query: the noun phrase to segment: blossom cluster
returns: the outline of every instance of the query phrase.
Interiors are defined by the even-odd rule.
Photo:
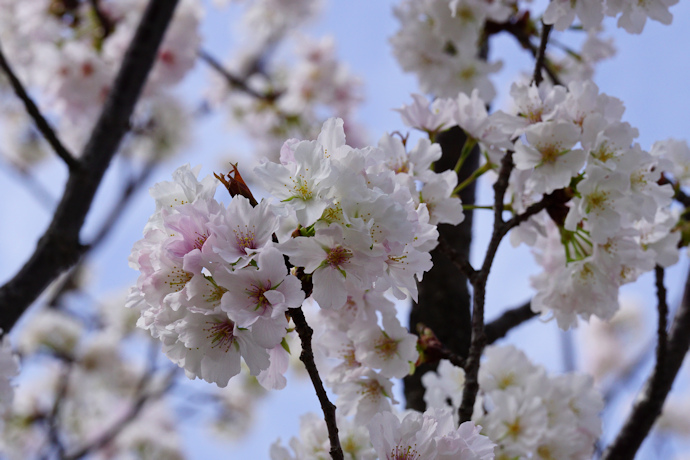
[[[0,25],[3,49],[25,86],[38,89],[41,97],[38,102],[42,110],[55,116],[62,139],[68,147],[76,152],[81,149],[107,97],[128,45],[132,38],[147,2],[143,0],[96,2],[54,0],[29,0],[20,2],[1,0],[0,4],[3,14]],[[201,3],[196,0],[183,0],[180,4],[166,33],[132,122],[134,134],[149,137],[145,145],[130,146],[129,150],[148,156],[162,156],[178,144],[183,124],[179,119],[180,103],[167,91],[180,81],[194,65],[201,38],[198,30],[203,12]],[[10,133],[9,139],[20,146],[27,130],[21,129]]]
[[[532,364],[524,353],[511,346],[498,347],[494,346],[486,348],[479,375],[480,395],[475,406],[473,421],[483,428],[481,433],[497,444],[496,459],[532,458],[539,459],[590,459],[594,443],[601,433],[601,421],[598,414],[603,408],[603,400],[594,388],[591,377],[581,374],[573,374],[549,377],[543,367]],[[464,372],[443,359],[437,371],[425,374],[422,379],[426,392],[424,398],[429,408],[446,408],[450,405],[455,414],[459,408],[464,382]]]
[[[469,136],[469,145],[478,144],[486,156],[485,171],[496,168],[506,154],[511,154],[515,167],[510,177],[511,203],[513,212],[520,213],[547,196],[553,203],[511,233],[512,244],[525,243],[533,247],[538,263],[544,267],[544,272],[532,278],[532,285],[537,291],[531,303],[533,311],[554,317],[563,329],[576,325],[578,316],[586,320],[593,315],[609,320],[618,309],[618,292],[621,285],[632,282],[656,265],[667,267],[676,263],[679,257],[677,247],[681,236],[676,227],[679,218],[670,207],[674,192],[671,185],[662,181],[662,172],[670,171],[673,176],[683,177],[682,166],[686,145],[676,141],[659,142],[647,153],[635,140],[639,131],[621,119],[625,108],[620,100],[602,93],[594,83],[574,81],[567,86],[513,84],[511,91],[513,114],[499,111],[488,115],[476,89],[470,97],[460,93],[457,99],[438,99],[430,106],[424,97],[416,97],[414,104],[402,107],[403,120],[411,126],[431,134],[457,123]]]
[[[237,194],[227,207],[213,199],[218,181],[210,177],[199,182],[188,165],[175,171],[174,182],[164,182],[151,189],[157,207],[146,226],[144,238],[134,245],[129,264],[142,272],[130,295],[129,305],[143,308],[139,324],[163,342],[163,351],[189,375],[222,385],[239,372],[242,357],[252,373],[268,388],[284,387],[288,356],[284,340],[289,328],[286,311],[301,306],[307,295],[325,310],[345,310],[357,300],[371,296],[382,299],[382,293],[389,289],[401,299],[409,295],[416,299],[416,282],[431,266],[429,251],[436,245],[438,235],[435,225],[440,222],[459,223],[463,217],[460,199],[450,197],[457,180],[453,172],[437,174],[428,168],[441,155],[439,146],[423,140],[408,154],[400,138],[384,135],[377,148],[356,149],[346,145],[342,119],[329,119],[316,141],[288,140],[281,149],[281,164],[266,161],[255,170],[264,188],[280,201],[274,204],[265,199],[253,206],[248,198]],[[383,322],[383,331],[370,322],[367,328],[357,329],[358,321],[338,326],[361,348],[356,357],[390,377],[401,377],[409,373],[409,363],[416,361],[415,339],[389,315]],[[308,279],[313,287],[305,294],[301,283]]]
[[[642,2],[631,0],[589,0],[572,2],[568,0],[556,0],[550,3],[544,13],[543,20],[545,24],[553,25],[556,30],[564,30],[571,26],[577,16],[584,29],[589,30],[599,28],[605,16],[618,17],[617,25],[630,33],[638,34],[643,31],[647,18],[654,20],[666,25],[670,25],[673,17],[668,8],[676,4],[679,0],[651,0]]]
[[[552,312],[562,329],[575,325],[577,315],[587,320],[591,314],[609,320],[618,308],[618,288],[657,266],[667,267],[677,262],[680,234],[674,229],[678,219],[670,208],[673,191],[669,184],[662,185],[661,173],[671,168],[671,163],[662,156],[645,151],[634,140],[639,132],[621,119],[624,110],[621,100],[600,93],[594,83],[586,82],[555,88],[514,87],[512,93],[526,126],[516,131],[525,135],[515,144],[514,206],[521,211],[539,195],[564,193],[567,204],[554,204],[516,232],[513,241],[521,240],[533,246],[539,262],[546,272],[533,278],[532,283],[537,290],[531,306],[535,312]]]
[[[363,146],[363,129],[354,123],[354,112],[362,100],[360,79],[351,73],[337,55],[334,39],[328,36],[316,39],[300,35],[294,40],[294,57],[291,63],[273,63],[260,73],[253,69],[256,59],[261,59],[261,52],[266,52],[264,48],[244,50],[249,54],[236,57],[226,64],[229,71],[246,81],[246,90],[239,90],[231,85],[220,75],[214,75],[213,85],[208,98],[214,105],[227,111],[233,127],[241,126],[254,146],[256,158],[266,157],[275,160],[282,144],[288,138],[313,138],[317,136],[326,113],[346,120],[350,145]]]
[[[352,423],[345,419],[339,420],[338,424],[342,439],[345,458],[349,460],[404,459],[446,460],[494,460],[494,444],[484,435],[479,434],[481,427],[476,426],[471,422],[466,422],[456,427],[449,409],[431,409],[423,413],[408,411],[401,413],[386,411],[378,413],[365,425]],[[324,420],[312,413],[302,416],[300,424],[300,438],[291,438],[290,445],[294,455],[278,441],[271,446],[271,460],[287,460],[328,458],[330,447]]]
[[[123,341],[144,340],[151,346],[153,341],[133,326],[137,319],[134,311],[122,308],[123,296],[114,296],[113,301],[105,303],[100,310],[93,311],[89,322],[75,313],[58,308],[46,308],[33,313],[31,320],[18,334],[16,344],[26,373],[15,381],[16,388],[13,400],[7,400],[3,390],[3,424],[0,428],[0,452],[9,460],[49,457],[52,439],[58,439],[69,453],[93,443],[128,416],[135,402],[143,393],[152,394],[163,390],[166,384],[161,375],[147,375],[148,370],[139,359],[126,356],[122,349]],[[130,458],[136,452],[146,452],[154,458],[182,459],[182,446],[175,424],[171,423],[172,412],[167,400],[151,398],[134,419],[108,440],[104,451],[90,454],[95,458]],[[7,376],[17,371],[16,362],[6,361],[3,347],[0,367]],[[93,319],[98,319],[98,327],[93,327]]]
[[[489,63],[477,56],[477,44],[481,38],[486,21],[505,22],[512,13],[511,1],[485,2],[481,1],[415,0],[404,0],[394,8],[394,13],[400,22],[400,29],[391,39],[394,54],[403,70],[414,73],[418,76],[420,90],[425,93],[433,93],[439,97],[454,97],[460,92],[468,94],[477,88],[481,98],[487,102],[495,97],[496,92],[488,76],[500,70],[501,62]]]

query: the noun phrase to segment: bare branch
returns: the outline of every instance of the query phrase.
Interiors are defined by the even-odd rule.
[[[311,342],[313,331],[307,322],[301,307],[299,308],[290,308],[288,311],[295,324],[295,328],[300,338],[302,345],[302,351],[300,355],[300,359],[304,364],[311,379],[322,408],[329,436],[331,449],[330,450],[331,457],[335,460],[343,460],[344,458],[338,435],[338,429],[336,419],[336,406],[330,402],[320,377],[315,362]]]
[[[216,59],[204,50],[199,50],[198,54],[200,58],[215,70],[222,76],[223,76],[229,85],[248,94],[257,99],[264,100],[271,102],[275,100],[278,96],[278,94],[271,92],[263,94],[250,87],[244,79],[231,73]]]
[[[537,87],[541,83],[543,79],[542,74],[542,70],[544,66],[545,56],[549,35],[553,26],[542,23],[542,29],[541,40],[539,48],[536,57],[535,67],[532,80]]]
[[[484,324],[484,312],[486,288],[489,273],[499,245],[503,237],[510,229],[509,223],[503,220],[504,205],[503,201],[509,182],[509,178],[514,166],[512,151],[508,151],[502,160],[498,178],[494,184],[494,226],[491,239],[489,243],[481,270],[470,280],[474,288],[471,339],[470,350],[466,361],[465,372],[466,377],[461,406],[459,410],[460,424],[471,419],[475,401],[479,390],[478,377],[481,356],[487,342]]]
[[[468,260],[446,242],[445,238],[439,237],[439,247],[443,252],[460,271],[462,273],[471,281],[476,277],[477,273]]]
[[[177,4],[177,0],[151,0],[133,38],[104,107],[87,143],[82,156],[83,167],[70,172],[64,194],[51,223],[39,241],[35,252],[14,278],[0,288],[0,327],[9,331],[20,316],[40,294],[58,275],[78,261],[85,248],[79,242],[79,234],[101,180],[129,125],[129,119],[155,59],[158,48]]]
[[[660,413],[666,398],[670,390],[690,345],[690,270],[686,281],[685,290],[681,306],[676,313],[667,341],[664,340],[666,332],[661,333],[665,306],[660,305],[659,343],[657,345],[657,361],[654,369],[648,379],[641,395],[638,399],[623,427],[616,438],[606,450],[602,458],[606,460],[632,460]],[[657,281],[659,304],[666,304],[666,294],[659,276]]]
[[[71,172],[80,169],[81,163],[67,150],[58,138],[56,134],[28,94],[8,63],[0,46],[0,67],[6,74],[18,98],[22,100],[27,112],[35,122],[38,129],[56,153],[67,165]]]
[[[506,311],[498,318],[486,324],[485,329],[487,344],[490,344],[504,337],[509,331],[523,323],[537,316],[537,314],[531,310],[531,300],[522,305]]]

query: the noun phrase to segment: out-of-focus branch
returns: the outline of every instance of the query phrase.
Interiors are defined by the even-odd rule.
[[[680,307],[677,311],[666,343],[665,350],[657,348],[657,362],[645,385],[642,394],[637,400],[631,412],[615,440],[607,447],[602,458],[606,460],[622,460],[633,459],[642,442],[646,437],[661,412],[663,405],[690,346],[690,270],[686,282],[684,296]],[[658,293],[660,303],[665,303],[665,289],[660,289]],[[663,347],[663,339],[664,333],[659,339],[657,347]],[[663,307],[659,308],[661,314]]]
[[[278,93],[270,92],[263,94],[250,87],[244,79],[231,73],[216,59],[204,50],[199,50],[198,53],[199,57],[222,76],[223,76],[229,85],[257,99],[273,102],[279,95]]]
[[[537,314],[531,310],[531,301],[529,301],[518,307],[513,308],[506,311],[498,318],[486,324],[485,331],[487,344],[490,344],[504,337],[509,331],[527,321],[537,316]]]
[[[7,167],[8,173],[16,174],[20,180],[24,183],[25,189],[34,196],[35,199],[46,211],[51,212],[55,209],[55,203],[56,199],[33,175],[30,169],[21,166],[10,160],[4,160],[3,162],[8,165]],[[0,152],[0,158],[4,155]]]
[[[62,368],[55,397],[51,411],[48,415],[46,422],[48,426],[48,438],[50,443],[50,447],[55,447],[58,457],[62,459],[64,457],[65,447],[60,437],[59,428],[59,417],[61,405],[67,394],[69,386],[69,382],[74,362],[67,360],[63,360]],[[50,458],[49,452],[46,458]]]
[[[146,9],[132,41],[129,46],[102,112],[81,155],[83,167],[70,172],[64,194],[51,223],[39,241],[35,252],[13,279],[0,288],[0,327],[9,331],[21,315],[50,283],[62,272],[77,262],[84,251],[79,238],[80,231],[102,178],[123,137],[129,126],[129,120],[156,56],[157,51],[177,4],[177,0],[151,0]]]
[[[344,458],[338,435],[338,429],[336,419],[336,406],[330,402],[320,377],[315,362],[311,342],[313,331],[307,322],[301,307],[299,308],[291,308],[288,311],[295,324],[295,328],[300,338],[302,346],[302,351],[300,355],[300,359],[304,364],[307,370],[322,408],[329,436],[330,446],[331,446],[330,453],[333,460],[343,460]]]
[[[537,87],[543,80],[542,73],[542,69],[544,68],[545,56],[549,35],[552,29],[552,25],[543,24],[542,20],[542,28],[541,39],[539,48],[537,52],[535,66],[532,80]]]
[[[130,177],[125,186],[121,191],[120,198],[101,225],[100,229],[89,243],[84,248],[84,252],[80,261],[70,269],[66,276],[59,282],[50,298],[46,303],[49,307],[57,307],[62,297],[68,292],[72,291],[79,284],[75,281],[80,269],[83,266],[86,255],[101,245],[114,228],[116,224],[134,195],[147,181],[158,163],[156,160],[150,160],[139,173]]]
[[[667,302],[667,293],[664,283],[665,269],[658,265],[655,268],[655,282],[657,290],[658,327],[657,328],[657,341],[656,354],[657,366],[663,370],[666,366],[666,355],[668,344],[668,337],[667,328],[669,308]]]
[[[56,153],[67,165],[70,171],[75,171],[81,168],[81,164],[63,145],[52,128],[44,117],[28,94],[8,63],[0,46],[0,66],[7,76],[18,98],[22,100],[27,112],[35,122],[38,129]]]
[[[63,460],[77,460],[93,452],[97,451],[112,441],[136,418],[147,403],[154,401],[164,396],[173,385],[175,377],[180,369],[175,367],[168,372],[162,384],[158,388],[153,391],[147,391],[147,387],[150,383],[152,379],[153,371],[148,371],[142,378],[138,386],[138,396],[125,416],[112,426],[94,441],[60,458]]]

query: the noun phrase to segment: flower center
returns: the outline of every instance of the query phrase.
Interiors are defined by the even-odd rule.
[[[235,343],[234,330],[234,324],[235,323],[228,319],[223,321],[219,321],[217,320],[213,322],[209,321],[206,324],[211,326],[203,330],[208,332],[207,339],[211,339],[211,348],[217,348],[224,349],[225,352],[229,351],[231,346]]]
[[[393,460],[416,460],[420,458],[417,450],[416,450],[415,446],[396,446],[392,449],[390,455],[389,453],[388,459]]]
[[[261,310],[263,314],[270,305],[270,303],[263,293],[271,289],[271,283],[269,280],[267,286],[264,287],[262,283],[258,285],[252,285],[251,288],[246,290],[249,298],[255,306],[254,310],[257,311]]]
[[[351,251],[341,246],[337,246],[336,248],[327,249],[327,257],[325,261],[328,265],[334,268],[339,268],[343,265],[347,263],[348,261],[353,255]]]
[[[233,230],[235,237],[237,246],[241,249],[256,249],[256,242],[255,240],[256,236],[254,232],[248,230],[244,231],[240,230],[238,225],[238,229]]]

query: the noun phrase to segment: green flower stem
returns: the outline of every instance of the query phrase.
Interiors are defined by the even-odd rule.
[[[469,156],[472,150],[477,143],[475,139],[468,137],[464,144],[462,149],[461,154],[454,168],[454,170],[457,174],[466,160]]]
[[[492,169],[491,164],[489,163],[485,163],[477,169],[473,172],[472,172],[470,176],[461,183],[453,190],[452,195],[456,195],[465,188],[485,173]],[[465,153],[463,148],[463,155]],[[462,155],[461,158],[462,161]]]

